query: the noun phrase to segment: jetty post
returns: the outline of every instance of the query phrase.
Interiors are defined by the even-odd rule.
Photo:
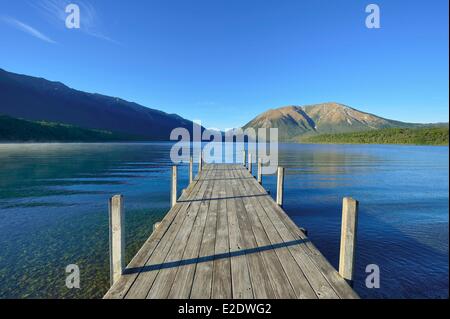
[[[283,206],[283,201],[284,183],[284,167],[278,167],[277,176],[277,188],[276,201],[279,206]]]
[[[125,231],[124,214],[123,195],[116,195],[109,199],[109,244],[110,253],[109,251],[110,259],[110,281],[111,287],[121,276],[125,268]]]
[[[193,158],[194,157],[190,156],[189,165],[189,183],[190,185],[193,181]]]
[[[172,175],[171,194],[171,207],[173,207],[176,205],[177,201],[177,167],[176,165],[172,167]]]
[[[203,155],[203,151],[201,150],[200,149],[199,158],[198,168],[198,172],[199,174],[202,170]]]
[[[262,185],[262,159],[260,158],[258,158],[258,172],[257,179],[258,183]]]
[[[353,283],[353,279],[355,260],[355,247],[357,235],[358,214],[359,206],[359,202],[354,199],[346,196],[343,200],[342,213],[341,238],[340,249],[339,273],[352,287]]]

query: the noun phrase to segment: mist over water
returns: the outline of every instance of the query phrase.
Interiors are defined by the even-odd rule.
[[[0,298],[101,298],[109,286],[108,225],[108,197],[119,193],[125,196],[127,257],[129,261],[150,234],[154,223],[161,220],[170,207],[170,155],[171,143],[132,144],[0,144]],[[285,190],[285,210],[298,225],[308,229],[311,240],[334,266],[338,266],[342,197],[351,196],[360,201],[360,212],[357,248],[355,289],[363,298],[448,298],[448,200],[449,192],[448,147],[353,145],[306,145],[282,144],[279,148],[279,165],[286,167]],[[65,285],[65,266],[76,263],[81,269],[81,289],[68,290]],[[378,264],[381,270],[381,289],[367,289],[365,285],[365,267],[369,264]],[[188,168],[184,163],[179,170],[179,191],[188,184]],[[264,176],[263,183],[274,197],[276,192],[276,176]],[[239,153],[236,161],[241,161]]]

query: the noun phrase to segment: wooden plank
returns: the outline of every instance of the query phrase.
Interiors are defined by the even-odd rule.
[[[271,299],[275,298],[275,293],[268,275],[266,269],[267,268],[263,258],[262,253],[254,249],[258,247],[252,230],[252,226],[248,219],[248,214],[244,205],[243,200],[246,194],[239,186],[238,180],[243,177],[237,172],[241,170],[236,167],[230,171],[233,178],[231,181],[233,197],[235,197],[236,213],[237,218],[241,235],[242,245],[242,249],[250,252],[246,255],[254,298],[259,299]]]
[[[205,228],[203,234],[200,245],[200,251],[198,255],[200,261],[196,266],[195,273],[190,296],[191,299],[207,299],[211,298],[213,276],[214,258],[217,228],[218,200],[220,191],[224,184],[220,182],[223,175],[223,170],[217,170],[215,177],[215,182],[213,187],[212,198],[209,204]],[[175,295],[181,298],[185,298],[190,297],[187,295]]]
[[[211,190],[201,203],[199,211],[184,252],[182,260],[185,261],[191,261],[185,265],[180,265],[177,269],[176,275],[171,289],[167,298],[186,299],[190,297],[191,291],[198,294],[201,293],[193,290],[197,287],[193,287],[194,276],[198,270],[199,264],[201,269],[208,268],[203,261],[197,265],[202,245],[210,245],[212,240],[211,250],[210,253],[213,253],[215,233],[215,216],[212,216],[212,221],[208,214],[212,214],[213,209],[216,214],[216,208],[210,209],[210,205],[214,205],[215,201],[210,199],[217,196],[217,184],[216,179],[219,171],[214,170],[214,165],[207,165],[212,169],[214,173],[209,186]],[[205,286],[209,286],[209,292],[211,288],[212,275],[209,279],[209,283],[205,282]],[[205,239],[205,232],[207,237],[210,236],[206,242],[202,242],[202,239]],[[211,271],[212,269],[212,262],[211,264]]]
[[[133,258],[126,268],[127,269],[136,269],[144,266],[160,243],[161,240],[168,230],[180,210],[184,205],[179,204],[169,211],[160,224],[157,230],[153,232],[138,252]],[[106,299],[123,299],[138,276],[140,271],[135,272],[124,274],[110,289],[104,297]],[[195,181],[188,187],[189,191],[193,190],[197,191],[199,186],[202,184]]]
[[[309,256],[316,266],[322,273],[324,277],[339,297],[345,299],[358,299],[359,297],[356,293],[345,281],[314,245],[311,242],[307,237],[287,215],[273,200],[266,199],[262,198],[261,205],[264,207],[270,207],[276,214],[276,216],[295,237],[293,238],[298,238],[304,241],[304,245],[303,245],[305,253]],[[261,192],[262,193],[267,193],[261,185],[257,185]]]
[[[254,196],[249,195],[249,199],[252,203],[251,207],[251,211],[255,216],[252,221],[252,224],[256,225],[260,223],[267,236],[268,240],[265,244],[276,246],[275,252],[279,259],[281,268],[284,272],[287,279],[295,294],[291,298],[296,296],[303,299],[313,299],[317,297],[310,284],[304,275],[302,270],[295,261],[290,253],[289,248],[283,245],[284,242],[278,234],[277,230],[270,222],[270,221],[264,213],[264,209],[259,202],[254,200]],[[258,183],[251,179],[242,179],[247,194],[255,194],[259,193],[255,185]],[[278,282],[283,279],[277,278]],[[244,176],[247,175],[243,171]]]
[[[284,256],[292,262],[292,258],[294,259],[303,274],[300,279],[302,282],[304,276],[318,298],[331,299],[335,299],[339,297],[334,291],[326,279],[321,272],[315,265],[310,258],[305,252],[303,247],[304,245],[303,241],[298,237],[293,236],[285,226],[284,224],[280,224],[274,217],[276,213],[272,211],[268,205],[262,205],[261,200],[255,204],[258,205],[257,209],[261,212],[265,212],[267,216],[260,215],[262,219],[266,219],[265,225],[267,232],[271,232],[270,237],[276,241],[287,243],[294,243],[298,240],[298,243],[294,245],[288,245],[287,250],[291,253],[292,257]],[[248,182],[248,180],[246,187],[251,187]],[[268,194],[265,192],[260,192],[260,194]],[[265,198],[269,199],[269,195]]]
[[[169,228],[160,244],[145,264],[143,267],[149,269],[146,271],[141,271],[136,279],[134,285],[133,283],[125,297],[133,299],[142,299],[146,297],[163,263],[183,224],[185,219],[188,215],[189,208],[197,202],[191,201],[192,200],[202,196],[206,190],[208,184],[200,179],[198,179],[197,193],[193,191],[191,196],[184,201],[180,201],[175,207],[179,206],[181,203],[181,208],[177,214],[176,218],[170,228]],[[207,174],[209,174],[210,170],[206,170]],[[160,228],[156,232],[157,234]]]
[[[227,206],[228,214],[229,244],[230,242],[231,266],[232,288],[232,295],[234,299],[250,299],[254,298],[246,255],[242,255],[238,254],[243,250],[243,245],[238,221],[236,211],[236,200],[233,196],[233,193],[230,187],[226,187]],[[228,179],[232,178],[231,170],[227,170],[224,178]]]
[[[248,177],[246,170],[240,170],[241,175],[240,184],[239,186],[244,194],[243,201],[247,211],[247,223],[250,224],[255,237],[256,242],[258,246],[263,248],[265,252],[262,252],[269,276],[277,298],[295,298],[295,294],[285,273],[278,257],[275,252],[275,250],[271,244],[261,223],[256,213],[254,203],[256,199],[254,196],[254,192],[248,191],[243,187],[245,180],[254,180]]]
[[[147,296],[147,299],[163,299],[167,298],[176,275],[178,266],[180,266],[184,252],[187,246],[188,242],[196,241],[198,232],[202,232],[206,218],[205,205],[209,204],[203,200],[211,196],[211,187],[213,182],[207,179],[204,184],[206,185],[205,191],[201,196],[202,200],[198,201],[197,200],[192,203],[181,228],[178,233],[170,250],[165,259],[163,264],[156,277]],[[202,170],[212,171],[211,175],[214,176],[215,172],[205,165]],[[193,239],[189,241],[192,233]]]
[[[228,218],[227,202],[225,198],[227,194],[226,189],[227,185],[224,179],[219,182],[220,187],[219,196],[222,199],[218,201],[217,216],[216,239],[214,250],[214,254],[222,258],[215,258],[213,262],[213,272],[212,293],[211,297],[214,299],[232,299],[232,284],[231,269],[229,237]],[[220,172],[222,173],[221,177],[225,179],[225,172]]]
[[[270,278],[271,283],[277,298],[283,298],[288,299],[295,298],[295,294],[278,257],[269,240],[263,227],[254,211],[246,205],[251,201],[250,197],[244,200],[248,212],[249,222],[251,223],[253,232],[257,243],[259,247],[265,247],[266,250],[262,253],[267,268],[267,272]],[[270,250],[266,248],[270,246]]]

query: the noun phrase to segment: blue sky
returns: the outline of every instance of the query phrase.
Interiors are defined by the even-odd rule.
[[[119,97],[191,119],[200,119],[205,126],[223,129],[242,125],[265,110],[286,105],[300,105],[334,101],[385,117],[403,121],[420,122],[448,121],[449,79],[448,68],[448,0],[418,1],[394,0],[379,1],[341,0],[144,0],[113,1],[109,0],[76,1],[53,0],[0,0],[0,69],[57,80],[77,89]],[[70,2],[81,5],[81,30],[66,29],[64,7]],[[381,10],[381,29],[367,29],[365,7],[371,3],[377,3]]]

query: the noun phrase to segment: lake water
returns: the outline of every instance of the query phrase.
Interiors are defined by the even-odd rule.
[[[170,170],[169,143],[145,144],[72,144],[0,145],[0,298],[101,298],[109,286],[108,230],[107,200],[110,196],[119,193],[125,195],[127,256],[129,261],[152,231],[152,225],[163,218],[169,208]],[[286,167],[285,210],[298,225],[308,229],[310,238],[334,266],[338,265],[342,197],[351,196],[361,201],[357,247],[355,288],[362,298],[448,298],[449,148],[445,147],[354,145],[304,145],[282,144],[280,148],[280,165]],[[65,285],[65,266],[77,263],[81,272],[81,289],[68,290]],[[381,271],[381,289],[368,289],[365,285],[365,269],[368,264],[377,264]],[[179,190],[187,185],[187,165],[179,170]],[[265,176],[263,184],[275,194],[275,176]]]

